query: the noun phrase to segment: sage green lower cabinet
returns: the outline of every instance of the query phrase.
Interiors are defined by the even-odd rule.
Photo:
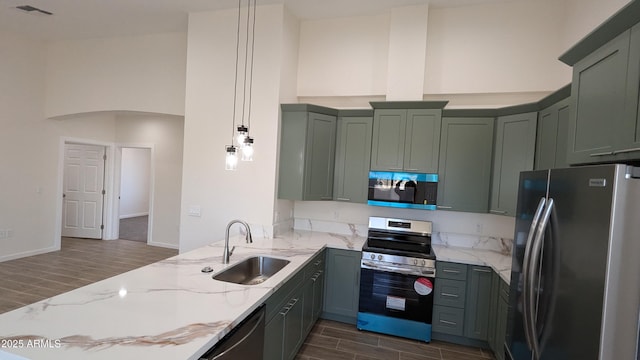
[[[432,339],[455,343],[463,345],[490,348],[496,353],[497,359],[504,360],[504,354],[503,345],[505,340],[508,311],[508,304],[509,286],[489,267],[438,261],[436,265],[436,280],[434,292],[434,302],[432,324]]]
[[[495,118],[450,117],[442,119],[442,128],[440,144],[439,176],[437,204],[437,209],[483,213],[488,213],[491,176],[494,127]]]
[[[538,124],[535,162],[534,169],[538,170],[567,167],[568,165],[566,158],[567,148],[570,99],[567,98],[540,111],[538,117]]]
[[[317,255],[301,270],[275,292],[266,302],[266,318],[264,348],[263,359],[268,360],[290,360],[294,358],[321,312],[324,288],[324,266],[325,250]]]
[[[491,213],[500,215],[515,216],[520,171],[533,170],[536,140],[537,112],[528,112],[528,113],[509,115],[499,117],[496,122],[496,137],[494,154],[490,209]]]
[[[491,305],[492,269],[481,266],[469,266],[468,270],[466,300],[464,337],[487,341],[488,338],[489,326],[490,319],[489,316]]]
[[[279,163],[278,192],[278,198],[293,200],[332,200],[335,162],[335,150],[337,110],[318,106],[303,104],[282,104]]]
[[[371,152],[373,121],[373,110],[340,110],[338,116],[337,145],[336,152],[333,200],[366,204],[368,195],[368,177]]]
[[[357,320],[359,293],[361,252],[349,250],[335,249],[329,248],[326,253],[325,286],[324,308],[321,317],[326,319],[355,324]]]

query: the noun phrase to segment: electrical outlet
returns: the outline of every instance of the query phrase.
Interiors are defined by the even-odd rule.
[[[479,223],[477,224],[476,225],[476,233],[478,234],[482,234],[483,232],[483,225]]]
[[[8,238],[8,231],[3,229],[0,229],[0,239],[4,239]]]
[[[199,206],[190,206],[188,209],[188,214],[189,216],[200,217],[201,215],[201,207]]]

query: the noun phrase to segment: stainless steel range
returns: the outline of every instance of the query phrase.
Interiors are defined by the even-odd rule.
[[[431,326],[433,302],[433,290],[435,283],[435,255],[431,247],[432,223],[425,221],[409,220],[375,217],[370,217],[367,241],[363,247],[361,265],[360,297],[357,327],[361,330],[367,330],[429,342],[431,338]]]

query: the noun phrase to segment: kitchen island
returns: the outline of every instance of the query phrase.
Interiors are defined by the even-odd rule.
[[[360,251],[366,238],[355,235],[351,236],[320,232],[294,231],[273,239],[255,238],[253,244],[246,244],[242,236],[231,237],[230,246],[237,246],[228,265],[222,265],[223,240],[197,249],[0,315],[0,358],[11,353],[29,359],[133,359],[137,358],[170,359],[197,359],[246,317],[325,247]],[[210,276],[251,256],[266,255],[291,261],[283,269],[259,285],[241,285],[213,280]],[[200,272],[206,266],[213,267],[213,273]]]

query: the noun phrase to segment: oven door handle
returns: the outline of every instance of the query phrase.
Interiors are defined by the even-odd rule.
[[[435,270],[431,271],[423,271],[410,267],[399,267],[388,265],[383,265],[377,264],[373,262],[362,260],[361,263],[361,268],[383,271],[402,274],[411,275],[430,277],[435,277]]]

